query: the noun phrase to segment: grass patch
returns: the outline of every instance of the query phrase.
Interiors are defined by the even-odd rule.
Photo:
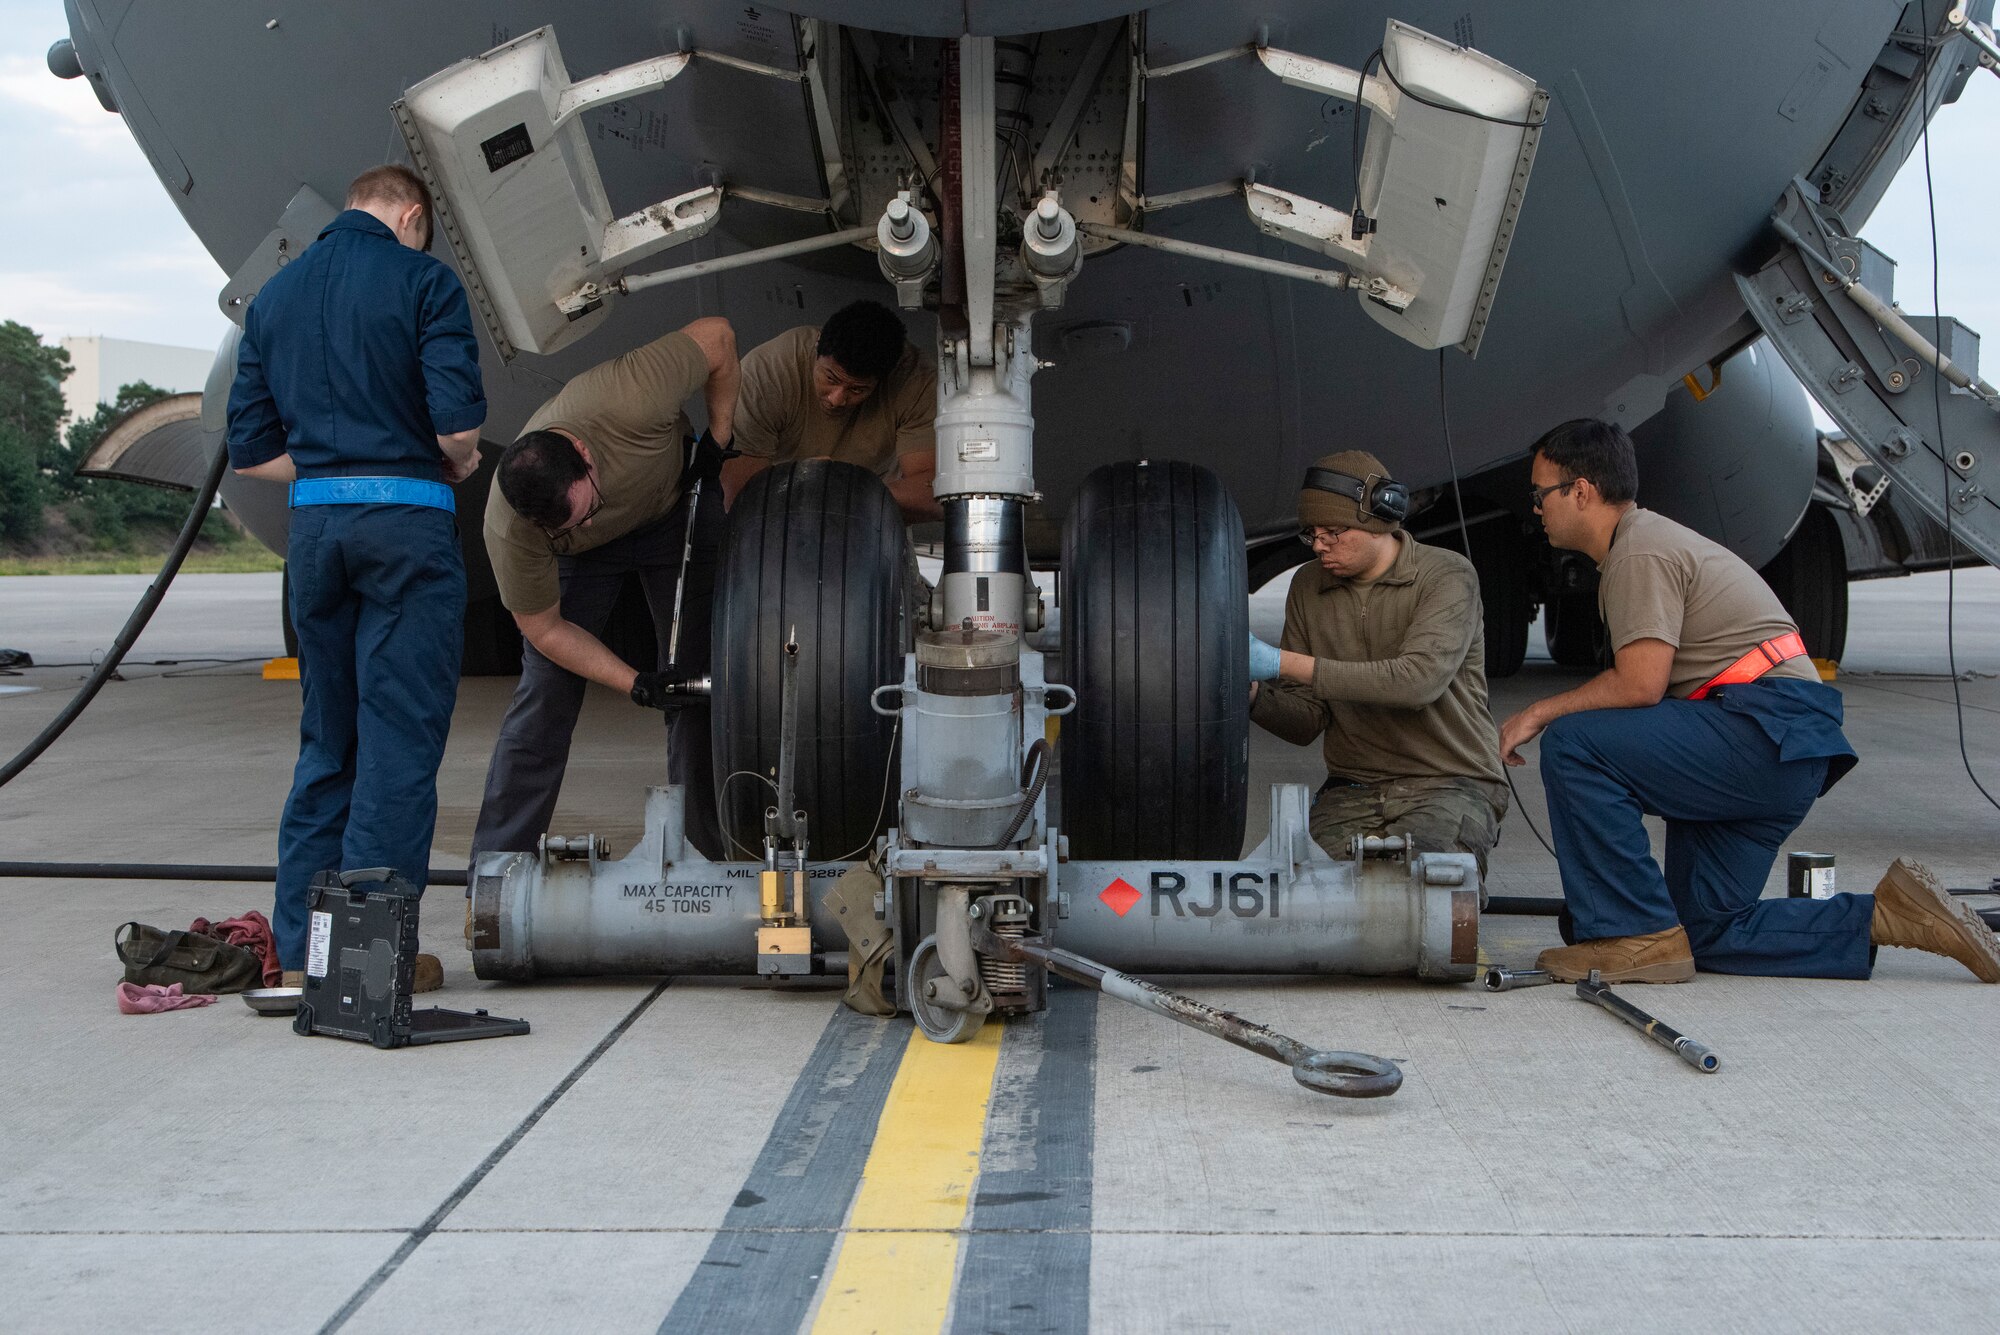
[[[71,575],[152,575],[158,572],[165,554],[68,554],[44,556],[0,556],[0,576]],[[283,569],[283,558],[253,543],[224,549],[190,553],[181,567],[181,573],[198,574],[274,573]]]

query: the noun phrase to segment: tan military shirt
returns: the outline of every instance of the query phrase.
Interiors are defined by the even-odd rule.
[[[826,412],[817,402],[812,378],[820,331],[802,325],[758,346],[742,358],[739,396],[732,445],[747,455],[770,458],[777,462],[823,457],[864,466],[880,476],[889,477],[902,454],[935,449],[936,374],[921,362],[914,348],[906,346],[902,358],[866,400],[838,414]]]
[[[1600,566],[1599,604],[1614,652],[1639,639],[1659,639],[1675,647],[1669,679],[1669,694],[1682,699],[1762,642],[1797,630],[1778,598],[1753,568],[1722,546],[1661,515],[1635,506],[1618,520],[1609,552]],[[1819,676],[1809,659],[1800,656],[1773,667],[1767,675],[1817,681]]]
[[[1398,531],[1399,554],[1387,572],[1371,583],[1334,576],[1312,561],[1296,571],[1289,590],[1281,647],[1316,659],[1312,686],[1282,681],[1261,683],[1250,717],[1275,734],[1302,746],[1321,736],[1329,773],[1364,783],[1411,777],[1462,777],[1489,783],[1496,814],[1507,807],[1497,731],[1490,712],[1483,666],[1483,613],[1476,573],[1464,556],[1425,545]]]
[[[692,433],[682,407],[708,380],[707,358],[692,338],[678,330],[577,376],[530,418],[521,434],[546,429],[559,430],[585,443],[596,466],[603,506],[590,524],[551,543],[541,530],[517,514],[496,485],[491,488],[484,520],[484,537],[502,602],[513,613],[530,614],[555,606],[561,599],[557,556],[590,550],[666,515],[679,500],[684,437]]]

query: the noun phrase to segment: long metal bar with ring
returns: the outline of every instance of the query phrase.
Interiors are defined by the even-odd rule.
[[[1060,976],[1198,1030],[1290,1067],[1298,1084],[1316,1092],[1347,1098],[1385,1097],[1396,1092],[1402,1082],[1402,1072],[1392,1061],[1359,1052],[1317,1050],[1268,1028],[1035,939],[1000,938],[980,922],[970,923],[973,948],[980,954],[1017,963],[1035,963]]]

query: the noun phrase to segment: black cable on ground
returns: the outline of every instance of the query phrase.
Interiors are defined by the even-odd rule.
[[[1446,393],[1446,349],[1438,348],[1438,388],[1443,437],[1464,553],[1468,561],[1473,560],[1451,434]],[[1526,811],[1511,775],[1511,768],[1502,761],[1503,776],[1514,798],[1514,809],[1552,859],[1558,857],[1549,842],[1542,834]],[[1553,904],[1560,908],[1562,900],[1551,900]]]
[[[275,883],[277,868],[270,865],[110,863],[35,861],[0,861],[0,879],[23,878],[214,882]],[[429,885],[464,886],[468,884],[468,870],[432,868],[427,874]]]
[[[218,448],[207,476],[174,543],[153,582],[133,610],[109,652],[61,712],[19,753],[0,770],[0,786],[4,786],[29,766],[70,727],[113,674],[154,614],[204,523],[228,463],[227,450]]]
[[[1971,766],[1966,741],[1965,712],[1955,658],[1955,596],[1956,540],[1953,534],[1951,489],[1954,479],[1946,444],[1942,415],[1943,375],[1932,368],[1932,386],[1938,450],[1944,471],[1943,510],[1946,536],[1947,610],[1947,651],[1956,717],[1958,747],[1965,772],[1975,788],[1998,811],[2000,803],[1984,785]],[[1943,340],[1938,234],[1928,132],[1930,115],[1929,86],[1930,59],[1922,64],[1924,118],[1920,134],[1923,156],[1932,265],[1933,341]],[[1928,6],[1920,9],[1928,33]]]

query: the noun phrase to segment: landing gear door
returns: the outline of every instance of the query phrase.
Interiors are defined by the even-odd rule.
[[[543,27],[431,76],[410,89],[393,107],[416,169],[431,188],[438,209],[437,232],[451,246],[471,301],[504,359],[519,351],[548,354],[580,338],[607,315],[608,287],[619,272],[648,255],[706,232],[715,220],[720,191],[710,189],[652,205],[625,218],[615,218],[579,115],[590,107],[657,89],[686,69],[691,53],[672,53],[572,83],[551,27]]]
[[[1961,335],[1945,353],[1949,367],[1955,350],[1968,387],[1939,382],[1939,371],[1910,340],[1885,328],[1860,304],[1874,300],[1886,306],[1889,266],[1871,262],[1865,243],[1848,235],[1837,217],[1810,200],[1795,181],[1774,211],[1773,225],[1786,240],[1775,257],[1756,273],[1736,280],[1750,314],[1816,401],[1889,478],[1988,564],[2000,564],[2000,410],[1967,356],[1976,357],[1976,341]],[[1954,322],[1939,321],[1913,335],[1928,343]],[[1893,325],[1898,319],[1891,311],[1881,317]]]

